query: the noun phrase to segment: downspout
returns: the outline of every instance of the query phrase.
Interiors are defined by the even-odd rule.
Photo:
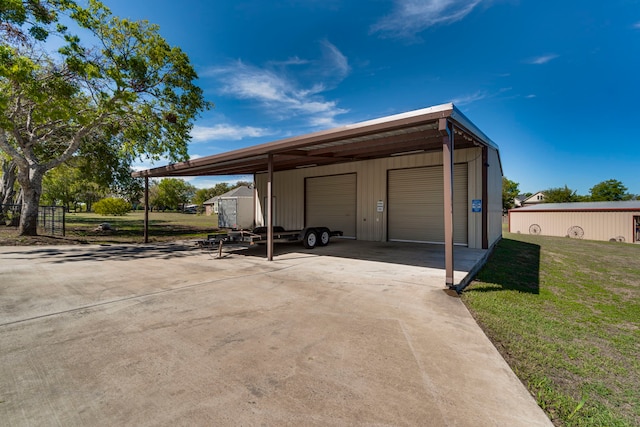
[[[454,134],[452,124],[444,117],[439,120],[439,130],[442,136],[443,156],[443,179],[444,183],[443,187],[444,193],[443,203],[444,207],[444,232],[445,254],[445,285],[447,288],[457,290],[454,281],[454,260],[453,247],[454,242],[453,219],[453,170]]]

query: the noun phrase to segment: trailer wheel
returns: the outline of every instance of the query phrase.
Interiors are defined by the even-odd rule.
[[[321,246],[325,246],[329,244],[330,239],[331,235],[329,230],[325,228],[324,228],[320,230],[319,237],[318,245]]]
[[[303,244],[305,248],[310,249],[312,249],[317,245],[318,241],[318,237],[316,232],[312,230],[309,230],[305,235],[303,240]]]

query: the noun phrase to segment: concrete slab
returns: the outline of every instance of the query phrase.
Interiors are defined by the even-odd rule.
[[[278,245],[274,262],[266,262],[259,248],[226,253],[222,260],[186,245],[31,247],[0,247],[0,417],[3,425],[318,425],[551,426],[548,419],[491,344],[459,299],[444,294],[442,274],[427,256],[408,245],[339,241],[309,252],[296,245]]]

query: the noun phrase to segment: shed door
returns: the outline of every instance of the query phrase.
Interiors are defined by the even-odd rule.
[[[305,182],[305,226],[325,226],[332,230],[338,230],[343,231],[345,237],[356,238],[356,173],[339,175],[307,178]]]
[[[237,198],[226,198],[224,199],[218,199],[218,227],[223,228],[237,228]]]
[[[396,170],[389,170],[388,175],[388,235],[390,241],[404,241],[438,243],[444,242],[443,171],[443,166],[428,167]],[[467,163],[454,165],[454,243],[467,244],[468,240],[467,229],[468,225]]]

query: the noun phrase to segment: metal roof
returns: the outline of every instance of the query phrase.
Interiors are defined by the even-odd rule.
[[[518,212],[522,211],[527,212],[535,211],[539,212],[550,211],[619,211],[623,210],[632,211],[640,211],[640,200],[636,200],[632,201],[615,201],[593,202],[554,203],[542,203],[513,209],[509,212]]]
[[[269,155],[273,155],[273,166],[275,171],[356,161],[423,152],[442,150],[443,133],[439,128],[439,119],[446,119],[453,124],[455,149],[484,145],[498,150],[498,146],[484,134],[451,103],[413,111],[280,140],[156,168],[134,172],[133,177],[190,176],[215,175],[235,175],[261,173],[267,171]]]
[[[239,186],[227,192],[217,196],[213,197],[202,203],[204,204],[202,205],[213,204],[219,199],[222,198],[245,197],[254,197],[254,190],[247,186]]]

